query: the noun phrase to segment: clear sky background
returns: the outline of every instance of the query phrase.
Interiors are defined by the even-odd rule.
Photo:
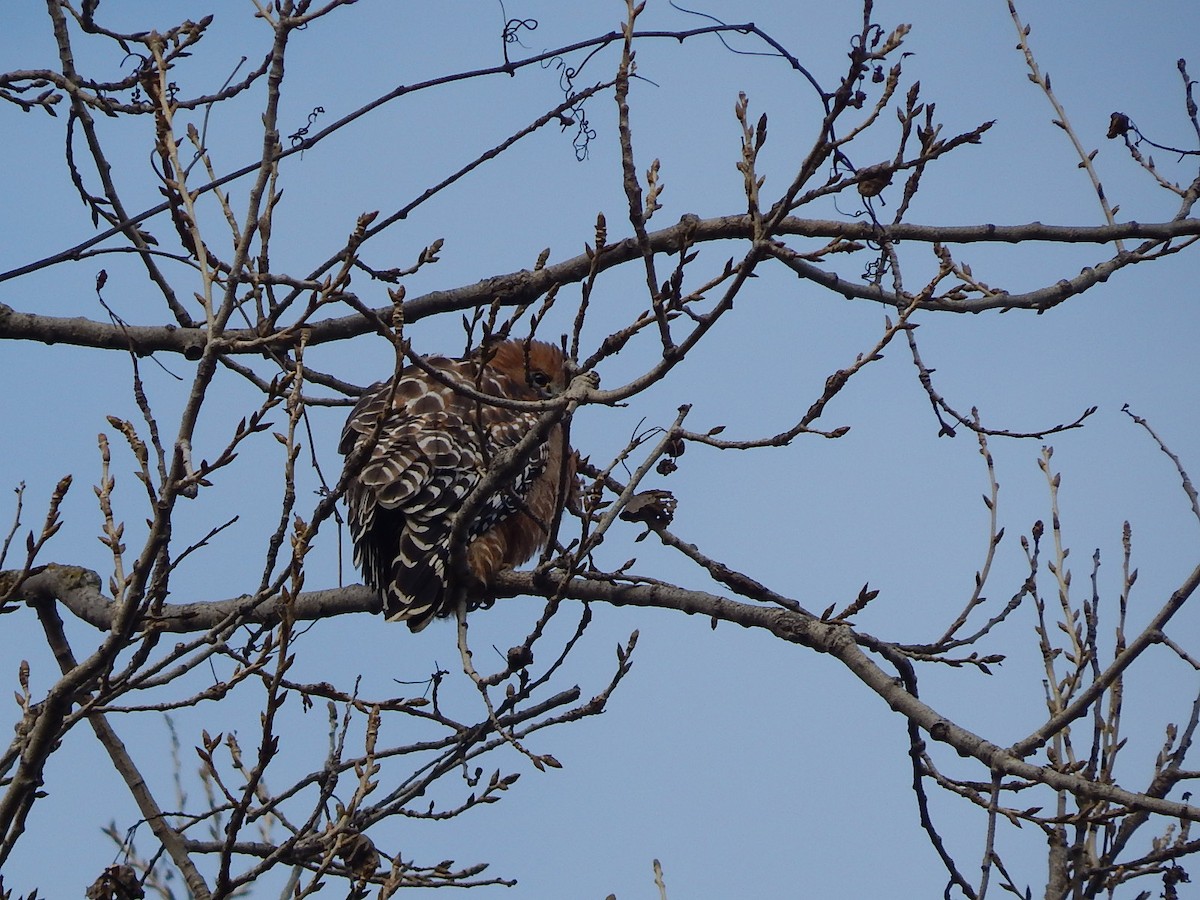
[[[484,765],[523,773],[504,801],[447,823],[397,822],[382,838],[421,862],[484,860],[518,887],[481,889],[481,896],[655,898],[651,859],[662,860],[669,897],[940,896],[946,876],[918,826],[903,722],[834,661],[760,635],[660,611],[596,605],[594,625],[561,682],[595,694],[614,668],[613,646],[639,630],[634,668],[602,716],[531,738],[565,767],[542,774],[514,754]],[[1098,406],[1087,427],[1052,438],[1076,586],[1085,593],[1092,553],[1099,548],[1102,630],[1111,636],[1120,572],[1122,522],[1131,522],[1138,578],[1130,618],[1144,622],[1197,563],[1198,530],[1172,465],[1120,409],[1127,403],[1200,475],[1197,254],[1187,253],[1133,269],[1045,314],[918,315],[922,354],[948,402],[998,428],[1043,429]],[[896,344],[831,403],[820,425],[852,427],[842,440],[798,439],[790,448],[735,455],[692,446],[674,475],[653,482],[680,497],[674,532],[812,610],[849,603],[865,581],[882,593],[858,624],[883,639],[915,642],[937,638],[968,597],[987,546],[986,474],[973,437],[942,438],[906,351]],[[1102,224],[1096,196],[1043,94],[1029,82],[1005,2],[877,2],[878,23],[911,23],[905,85],[918,78],[947,135],[996,119],[982,146],[963,148],[929,170],[909,222]],[[875,345],[888,311],[864,301],[846,301],[767,266],[723,325],[673,376],[624,409],[585,409],[572,430],[580,451],[603,463],[640,427],[669,424],[680,403],[693,403],[689,426],[738,438],[770,435],[791,426],[821,393],[826,377]],[[555,105],[563,96],[553,67],[412,94],[285,163],[272,253],[276,269],[302,275],[338,249],[364,210],[393,211]],[[374,267],[409,266],[434,238],[446,239],[440,261],[407,281],[409,297],[532,266],[545,246],[554,262],[580,253],[602,211],[612,240],[627,236],[613,100],[604,95],[586,106],[596,136],[581,163],[566,135],[544,129],[369,244],[363,260]],[[666,189],[652,224],[744,212],[734,105],[740,90],[770,118],[761,161],[767,195],[782,188],[814,136],[819,107],[810,86],[777,57],[735,55],[711,39],[642,42],[631,96],[639,171],[659,157]],[[1032,43],[1123,220],[1165,221],[1177,208],[1106,134],[1110,112],[1123,111],[1163,145],[1195,147],[1175,60],[1200,75],[1200,6],[1190,1],[1026,3]],[[58,477],[75,474],[63,528],[42,559],[110,569],[98,534],[96,437],[109,413],[136,420],[127,358],[95,350],[6,344],[0,351],[0,519],[10,521],[14,486],[27,483],[25,525],[33,528]],[[283,128],[299,129],[320,105],[319,128],[399,84],[499,63],[503,12],[493,0],[415,4],[365,0],[295,36],[285,84]],[[50,897],[79,896],[116,853],[97,825],[129,826],[137,815],[88,728],[77,728],[48,765],[47,789],[5,874],[5,886]],[[62,164],[62,119],[0,107],[0,271],[56,252],[94,233]],[[267,436],[179,519],[181,547],[237,513],[242,519],[177,573],[172,601],[223,599],[254,588],[280,493],[278,446]],[[418,636],[359,614],[313,625],[296,643],[300,679],[348,685],[361,674],[364,695],[381,696],[457,662],[453,628],[434,625]],[[990,676],[963,670],[922,672],[924,700],[1002,746],[1024,737],[1045,715],[1032,609],[1022,609],[980,649],[1011,657]],[[98,16],[114,30],[158,28],[215,11],[213,32],[174,74],[187,95],[218,89],[243,55],[259,60],[270,39],[249,3],[107,1]],[[104,299],[129,323],[164,322],[161,301],[129,260],[104,256],[0,284],[0,301],[23,311],[104,319],[93,289],[97,270],[110,271]],[[854,3],[704,1],[697,8],[726,22],[755,21],[832,88],[862,14]],[[1185,718],[1200,678],[1165,651],[1152,653],[1129,677],[1122,786],[1143,788],[1167,722]],[[987,594],[1002,604],[1026,576],[1017,537],[1050,512],[1037,441],[993,441],[1006,537]],[[1107,247],[975,245],[958,252],[982,281],[1017,292],[1053,283],[1107,257]],[[507,16],[538,20],[513,59],[618,28],[623,3],[507,0]],[[2,13],[0,70],[55,68],[55,46],[42,5],[20,1]],[[151,121],[100,123],[127,204],[140,209],[160,202],[148,173]],[[216,110],[208,127],[215,167],[224,172],[256,158],[262,90]],[[629,526],[605,542],[600,562],[710,590],[699,571]],[[52,685],[55,668],[29,610],[0,619],[0,674],[15,687],[19,660],[31,662],[35,697]],[[200,729],[255,732],[258,708],[234,700],[175,717],[189,793]],[[368,336],[310,355],[312,365],[364,385],[390,372],[391,345]],[[148,714],[114,720],[158,791],[172,793],[169,728]],[[587,339],[595,343],[645,305],[640,267],[602,278]],[[198,456],[211,456],[258,401],[249,386],[226,373],[216,382]],[[934,816],[965,874],[978,872],[985,818],[961,801],[935,795]],[[277,781],[321,766],[328,727],[321,710],[292,718]],[[542,605],[514,599],[472,619],[476,648],[518,643]],[[1044,839],[1030,828],[1004,832],[998,847],[1015,879],[1041,893],[1046,871]],[[170,434],[191,365],[170,357],[141,366],[152,404]],[[136,548],[145,505],[127,453],[116,452],[119,510]],[[329,479],[340,469],[335,447],[345,410],[313,411],[315,451]],[[409,330],[419,351],[459,351],[462,331],[455,316]],[[307,568],[307,588],[336,586],[340,548],[327,530]],[[897,126],[890,115],[850,153],[859,166],[891,157]],[[114,79],[127,70],[114,48],[77,42],[80,69]],[[613,387],[651,363],[656,347],[649,339],[600,372]],[[640,27],[684,30],[703,21],[651,0]],[[612,49],[591,60],[576,84],[611,78],[618,57]],[[1166,178],[1190,182],[1196,163],[1153,152]],[[472,687],[460,684],[445,695],[465,717],[481,715]],[[905,246],[907,285],[931,271],[928,252]],[[742,251],[733,244],[701,251],[706,272]],[[577,293],[565,292],[549,333],[567,330]],[[369,305],[386,303],[384,289],[360,279],[354,284]],[[1184,643],[1200,622],[1186,609],[1172,630]],[[70,627],[78,654],[99,638],[85,625]],[[978,766],[941,758],[949,772],[985,779]],[[183,297],[198,286],[183,268],[170,270]],[[855,213],[839,202],[807,211],[823,218]],[[448,782],[435,799],[448,804],[465,792]],[[865,263],[855,257],[840,270],[853,278]],[[232,185],[235,209],[248,187]]]

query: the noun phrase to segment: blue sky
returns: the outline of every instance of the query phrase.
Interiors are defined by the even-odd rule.
[[[492,862],[491,873],[520,880],[513,890],[481,889],[483,897],[656,897],[650,860],[662,860],[669,897],[938,896],[946,877],[916,823],[903,723],[834,661],[759,635],[662,611],[596,606],[594,626],[561,681],[595,693],[614,668],[613,645],[640,631],[634,668],[601,717],[530,738],[565,767],[542,774],[514,754],[491,763],[523,776],[504,801],[448,823],[407,822],[384,834],[411,859]],[[1188,252],[1131,270],[1045,314],[917,315],[922,353],[947,401],[998,428],[1042,429],[1099,406],[1086,428],[1053,437],[1064,528],[1079,590],[1099,548],[1103,627],[1112,633],[1123,521],[1131,522],[1138,577],[1130,617],[1148,619],[1196,562],[1197,528],[1172,465],[1120,409],[1144,415],[1193,471],[1200,469],[1197,264]],[[882,592],[858,625],[885,640],[920,641],[938,636],[969,595],[987,543],[986,474],[973,437],[941,438],[906,351],[896,343],[832,403],[820,425],[852,427],[842,440],[799,439],[789,448],[738,454],[691,447],[674,476],[654,482],[680,497],[674,532],[813,610],[848,603],[865,581]],[[1044,96],[1029,82],[1005,3],[879,2],[878,23],[911,23],[904,86],[917,78],[948,135],[996,119],[982,146],[962,149],[929,170],[909,222],[1102,224],[1097,198]],[[669,424],[680,403],[692,403],[691,429],[727,426],[726,437],[758,437],[788,428],[820,394],[826,377],[875,344],[887,310],[829,295],[775,267],[747,287],[730,319],[670,378],[622,409],[585,409],[572,430],[580,451],[603,463],[641,426]],[[394,210],[562,100],[557,71],[537,68],[405,97],[285,164],[272,258],[278,271],[303,273],[338,249],[360,212]],[[405,282],[410,297],[531,266],[545,246],[555,261],[579,254],[603,211],[612,237],[627,236],[613,102],[605,95],[587,104],[597,137],[580,163],[566,136],[544,129],[372,242],[363,258],[374,267],[407,266],[437,237],[447,241],[440,260]],[[639,171],[659,157],[666,189],[652,224],[743,212],[734,103],[740,90],[769,118],[764,191],[780,190],[811,140],[819,107],[809,86],[776,58],[735,55],[708,39],[642,43],[631,98]],[[1104,132],[1118,109],[1163,144],[1194,147],[1175,61],[1185,56],[1200,73],[1200,6],[1182,1],[1141,3],[1136,17],[1118,2],[1022,4],[1034,47],[1123,220],[1163,221],[1176,207]],[[136,419],[127,358],[95,350],[8,344],[0,354],[0,487],[26,487],[25,527],[33,526],[60,475],[77,477],[47,559],[106,570],[92,486],[100,476],[95,437],[109,414]],[[498,63],[498,3],[392,4],[366,0],[295,36],[281,120],[299,129],[320,105],[319,128],[396,85]],[[53,897],[78,895],[115,854],[96,828],[112,818],[123,831],[136,816],[89,730],[77,728],[49,764],[48,790],[5,873],[5,886]],[[93,233],[62,166],[62,120],[0,108],[1,271],[63,249]],[[172,600],[224,599],[253,588],[280,491],[278,449],[267,435],[178,521],[184,545],[236,513],[241,521],[179,571]],[[364,615],[316,624],[296,644],[300,675],[384,694],[456,661],[453,629],[434,626],[417,636]],[[955,720],[1003,745],[1023,737],[1045,714],[1032,612],[1025,608],[982,648],[1011,656],[991,677],[960,670],[923,672],[923,698]],[[0,303],[47,315],[103,318],[92,287],[99,267],[110,271],[104,299],[130,323],[162,322],[161,300],[129,261],[107,256],[0,283]],[[853,4],[707,1],[702,10],[725,21],[754,21],[790,49],[826,85],[834,83],[859,16]],[[1123,785],[1136,790],[1148,778],[1165,723],[1185,717],[1199,679],[1168,652],[1154,652],[1129,676]],[[1017,537],[1050,513],[1037,442],[993,440],[1005,537],[988,593],[1001,603],[1025,578]],[[1052,283],[1106,257],[1102,246],[956,247],[982,281],[1017,292]],[[255,60],[268,39],[250,4],[220,3],[211,37],[175,73],[187,93],[218,88],[245,53]],[[617,28],[623,4],[507,0],[507,15],[537,19],[514,58]],[[130,208],[159,202],[148,172],[148,124],[100,123]],[[44,10],[24,3],[0,30],[0,69],[53,67],[55,51]],[[710,590],[701,572],[629,527],[610,536],[598,560],[612,567],[635,555],[640,573]],[[261,92],[216,111],[208,129],[219,172],[255,158]],[[0,673],[14,682],[19,660],[31,661],[35,694],[50,687],[54,665],[32,614],[22,609],[0,627]],[[312,352],[311,364],[363,385],[390,372],[391,346],[370,336]],[[158,789],[171,796],[168,729],[159,717],[126,716],[113,722]],[[601,279],[586,340],[597,341],[645,305],[637,266]],[[985,819],[956,799],[934,795],[933,811],[964,873],[977,872]],[[209,456],[258,401],[248,385],[223,375],[201,427]],[[232,701],[177,717],[186,773],[201,729],[254,731],[258,708]],[[507,648],[523,636],[542,606],[516,599],[473,619],[475,646]],[[326,743],[325,714],[294,711],[280,779],[319,767]],[[99,17],[115,29],[159,27],[206,12],[205,3],[102,3]],[[191,366],[170,357],[140,367],[159,419],[173,424]],[[1013,876],[1040,892],[1045,870],[1044,840],[1031,829],[1003,834],[1000,850]],[[116,453],[119,510],[135,548],[145,506],[128,454]],[[315,449],[328,477],[341,466],[334,448],[345,410],[313,411]],[[458,351],[462,330],[455,316],[409,329],[418,350]],[[339,548],[328,530],[308,564],[308,588],[336,585]],[[896,125],[888,116],[851,153],[859,166],[891,156]],[[601,370],[605,386],[618,385],[654,360],[647,340]],[[120,54],[79,41],[79,65],[116,78]],[[701,21],[650,0],[642,27],[683,29]],[[612,50],[589,61],[582,85],[610,77],[617,60]],[[1190,182],[1196,165],[1154,152],[1166,177]],[[930,269],[929,253],[903,246],[909,285]],[[549,328],[567,329],[578,293],[565,291]],[[467,684],[447,692],[464,716],[481,713]],[[704,272],[740,251],[733,245],[703,249]],[[382,287],[355,281],[365,302],[386,303]],[[1174,634],[1195,634],[1197,615],[1185,609]],[[184,269],[170,270],[185,298],[195,287]],[[957,760],[938,759],[952,773],[985,775]],[[98,635],[73,624],[77,653]],[[817,204],[808,214],[828,218],[854,211]],[[438,801],[453,802],[462,785],[447,783]]]

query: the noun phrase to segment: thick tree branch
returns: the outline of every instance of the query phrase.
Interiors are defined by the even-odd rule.
[[[1174,818],[1200,821],[1200,807],[1154,798],[1025,761],[1019,753],[1001,747],[957,725],[914,696],[866,654],[850,627],[791,610],[740,602],[705,592],[661,584],[626,584],[590,578],[573,578],[564,584],[549,575],[507,571],[500,574],[492,586],[497,597],[556,594],[567,599],[678,610],[745,627],[763,629],[774,636],[835,657],[891,707],[936,740],[948,744],[961,755],[973,757],[993,771],[1047,785],[1085,799],[1099,800]],[[99,591],[99,579],[76,567],[54,565],[30,576],[23,588],[24,594],[55,595],[73,612],[98,627],[105,627],[107,601]],[[352,612],[377,612],[380,602],[363,586],[298,594],[291,609],[296,621]],[[154,626],[166,631],[200,631],[221,621],[240,600],[236,598],[208,603],[165,605]],[[275,610],[265,606],[251,621],[277,622]],[[1195,573],[1180,590],[1185,591],[1198,577]]]
[[[0,302],[0,340],[26,340],[105,349],[131,350],[141,356],[156,352],[179,353],[189,359],[199,359],[207,342],[206,330],[172,325],[123,325],[77,317],[54,317],[22,312]],[[411,323],[438,313],[466,310],[489,305],[514,306],[530,302],[556,286],[585,281],[591,272],[613,268],[643,255],[634,238],[604,247],[598,262],[583,254],[534,271],[523,270],[489,278],[471,285],[429,293],[404,302],[404,320]],[[889,240],[938,243],[1108,243],[1124,237],[1158,242],[1200,235],[1200,218],[1159,223],[1126,222],[1111,226],[1076,227],[1038,224],[950,226],[900,224],[886,228]],[[920,304],[926,310],[975,313],[998,309],[1044,309],[1096,285],[1125,264],[1127,257],[1119,256],[1044,288],[1020,294],[1002,292],[952,301],[933,299]],[[653,253],[677,253],[686,238],[692,243],[752,239],[753,225],[750,216],[733,216],[702,220],[687,215],[677,224],[647,235]],[[875,285],[849,280],[784,250],[776,255],[801,276],[846,297],[869,300],[903,308],[908,302]],[[788,217],[781,222],[777,233],[802,237],[872,241],[884,233],[870,222],[844,222]],[[267,338],[250,329],[225,329],[220,339],[224,353],[261,355],[271,345],[291,346],[299,341],[299,330],[284,329]],[[308,346],[343,340],[376,330],[373,323],[357,313],[307,324]],[[373,310],[387,321],[395,309],[391,304]]]
[[[1192,821],[1200,821],[1200,807],[1159,799],[1031,763],[952,722],[908,692],[896,678],[881,668],[861,649],[850,626],[831,623],[790,610],[739,602],[707,593],[660,584],[627,585],[575,577],[564,587],[551,577],[522,572],[502,572],[493,586],[500,595],[539,594],[551,588],[572,599],[610,602],[616,606],[627,605],[672,609],[746,627],[764,629],[779,638],[836,657],[892,708],[938,741],[948,744],[962,756],[975,758],[994,772],[1011,775],[1070,793],[1082,799],[1103,800],[1126,807]]]

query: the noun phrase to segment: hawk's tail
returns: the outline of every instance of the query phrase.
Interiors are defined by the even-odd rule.
[[[362,571],[365,583],[382,598],[384,615],[388,621],[405,621],[413,632],[422,630],[433,617],[450,611],[445,609],[449,532],[444,521],[406,517],[398,511],[375,506],[369,510],[369,515],[355,515],[355,498],[351,498],[351,534],[354,546],[354,563]]]
[[[449,534],[444,521],[422,521],[409,518],[398,531],[390,547],[396,548],[381,561],[388,574],[378,588],[384,601],[384,615],[388,621],[405,621],[412,632],[420,632],[434,617],[450,612],[445,608]]]

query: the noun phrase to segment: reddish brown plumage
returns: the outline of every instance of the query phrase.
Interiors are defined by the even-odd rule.
[[[352,411],[344,427],[339,449],[346,456],[376,440],[369,457],[347,485],[346,496],[356,564],[362,568],[366,583],[380,593],[388,620],[406,620],[413,631],[423,628],[433,616],[451,614],[452,595],[447,591],[450,534],[455,514],[483,479],[495,454],[514,445],[536,425],[540,412],[513,410],[470,398],[435,379],[417,366],[408,366],[396,378],[369,390]],[[474,577],[485,586],[502,567],[521,565],[545,545],[549,529],[565,495],[559,486],[574,486],[574,461],[561,424],[555,424],[545,439],[480,506],[467,531],[467,560]],[[481,366],[478,355],[459,360],[436,356],[424,358],[427,365],[449,382],[491,396],[513,400],[536,400],[554,396],[565,388],[568,375],[561,350],[544,342],[509,341],[497,344]]]

